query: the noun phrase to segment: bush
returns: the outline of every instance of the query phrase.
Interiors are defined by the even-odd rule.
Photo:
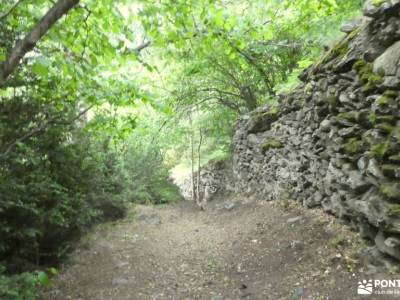
[[[56,261],[65,253],[71,239],[78,237],[81,232],[90,225],[105,219],[122,217],[125,211],[125,203],[122,196],[124,183],[120,179],[116,154],[107,148],[107,140],[95,141],[82,131],[69,117],[78,114],[73,107],[65,108],[61,113],[51,104],[35,98],[14,97],[0,100],[0,148],[3,154],[16,139],[45,124],[50,123],[44,129],[28,139],[20,140],[7,155],[1,156],[0,173],[0,254],[0,261],[4,261],[9,272],[17,272],[34,269],[38,265]],[[57,118],[57,122],[51,122],[51,116]]]
[[[38,277],[35,274],[26,272],[17,275],[9,276],[2,274],[6,268],[0,265],[0,299],[7,300],[33,300],[38,299],[37,294]]]

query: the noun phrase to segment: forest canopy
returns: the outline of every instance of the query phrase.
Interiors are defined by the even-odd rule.
[[[237,117],[262,105],[276,103],[279,94],[287,92],[298,83],[297,76],[337,39],[342,22],[358,15],[363,1],[333,0],[158,0],[121,1],[105,0],[3,0],[0,5],[0,296],[5,299],[31,299],[37,283],[46,281],[39,271],[54,265],[71,249],[71,241],[93,224],[123,216],[131,203],[166,203],[179,200],[181,195],[171,179],[180,180],[192,172],[192,145],[202,141],[199,154],[201,166],[212,159],[223,159],[230,156],[230,144]],[[21,285],[32,288],[20,289]]]

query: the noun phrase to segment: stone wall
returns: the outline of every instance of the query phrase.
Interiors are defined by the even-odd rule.
[[[215,188],[215,192],[213,194],[213,198],[215,197],[222,196],[230,192],[234,192],[234,186],[232,185],[235,181],[232,176],[233,172],[231,163],[229,161],[217,160],[211,160],[207,165],[202,167],[200,174],[200,196],[202,199],[203,195],[205,186],[207,185]],[[186,200],[192,200],[192,177],[188,177],[181,183],[176,183],[179,187],[183,196]],[[194,177],[195,190],[197,190],[197,172],[195,172]]]
[[[238,194],[258,195],[260,199],[270,200],[293,199],[308,207],[318,207],[345,220],[375,245],[369,249],[372,258],[391,266],[400,260],[400,47],[400,0],[382,1],[371,0],[366,3],[363,17],[345,24],[342,29],[347,35],[324,55],[321,60],[302,73],[300,85],[287,95],[281,95],[277,105],[262,107],[239,118],[233,143],[234,148],[233,161],[229,163],[212,163],[203,169],[201,177],[202,186],[207,182],[218,187],[218,195],[233,191]],[[191,199],[189,178],[181,188],[186,199]]]
[[[265,200],[278,200],[285,196],[300,201],[307,207],[321,206],[324,210],[348,221],[375,244],[374,251],[383,257],[400,258],[400,95],[400,0],[394,0],[381,3],[370,1],[365,5],[363,17],[342,27],[347,35],[322,57],[320,61],[301,74],[302,84],[289,94],[281,97],[278,105],[263,107],[244,116],[238,122],[234,142],[233,170],[236,178],[235,189],[237,193],[259,194]]]

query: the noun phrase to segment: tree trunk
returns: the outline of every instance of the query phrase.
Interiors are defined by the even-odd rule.
[[[190,131],[191,149],[191,182],[192,190],[191,188],[192,199],[193,201],[197,201],[195,190],[194,163],[194,138],[193,125],[191,112],[189,116],[190,124]]]
[[[37,43],[58,20],[65,14],[75,6],[79,3],[79,0],[59,0],[46,14],[36,25],[22,40],[17,42],[13,49],[11,51],[8,57],[1,66],[0,71],[0,87],[3,87],[5,84],[7,79],[11,74],[19,65],[22,58],[30,51],[35,47]]]
[[[200,127],[199,132],[199,136],[198,153],[198,163],[197,180],[197,198],[199,202],[200,200],[200,191],[201,185],[200,185],[201,167],[201,149],[203,135],[202,137],[202,131]]]
[[[250,87],[246,86],[240,88],[240,94],[242,98],[245,102],[246,107],[248,111],[252,111],[256,109],[257,107],[257,100],[253,92]]]

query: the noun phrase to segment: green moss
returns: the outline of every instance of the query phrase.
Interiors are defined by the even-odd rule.
[[[358,61],[354,63],[353,68],[353,69],[357,71],[357,73],[358,73],[365,68],[368,64],[365,60],[358,60]]]
[[[331,58],[342,57],[346,55],[349,52],[350,48],[350,43],[356,36],[361,30],[361,28],[357,28],[350,33],[342,40],[332,47],[330,54]]]
[[[361,27],[357,27],[357,28],[352,31],[352,32],[347,35],[346,39],[349,41],[353,40],[361,31],[362,29]]]
[[[396,120],[396,118],[394,116],[390,115],[380,115],[376,116],[376,122],[378,123],[382,122],[386,122],[392,124],[394,124]]]
[[[350,155],[354,155],[361,152],[363,149],[363,142],[357,138],[350,138],[344,145],[344,150],[346,154]]]
[[[388,177],[395,178],[397,177],[400,171],[400,166],[396,164],[383,164],[381,167],[383,174]]]
[[[389,208],[387,212],[388,216],[393,217],[400,217],[400,205],[393,205],[393,206]]]
[[[332,247],[338,247],[345,244],[346,240],[346,239],[343,235],[339,235],[333,238],[328,241],[328,245]]]
[[[266,112],[253,112],[251,116],[255,123],[261,122],[265,120],[272,119],[270,118],[274,119],[278,116],[279,112],[278,108],[274,107],[272,108]]]
[[[338,105],[338,99],[337,97],[332,95],[331,97],[330,95],[327,99],[328,103],[329,103],[330,107],[331,110],[336,108]]]
[[[261,146],[261,151],[264,155],[268,150],[273,149],[278,149],[283,147],[282,143],[279,141],[271,139],[267,139],[269,140],[264,141],[262,145]]]
[[[381,74],[377,74],[373,72],[373,67],[371,63],[369,63],[364,60],[360,60],[356,62],[355,62],[352,69],[356,70],[359,77],[360,82],[363,84],[363,92],[367,93],[373,91],[377,86],[378,85],[383,83],[383,77]]]
[[[374,74],[370,74],[370,75],[366,77],[364,74],[364,78],[367,78],[367,81],[363,87],[363,92],[368,93],[376,89],[378,85],[382,84],[383,83],[383,79],[380,75]]]
[[[377,99],[376,103],[380,106],[386,106],[384,105],[388,104],[390,98],[389,98],[386,96],[383,95]]]
[[[381,185],[379,189],[381,193],[389,199],[394,200],[400,200],[400,183],[396,182],[397,183],[393,182],[389,183],[386,183]]]
[[[393,100],[398,96],[397,92],[391,90],[387,90],[384,94],[377,99],[376,103],[380,106],[385,106],[389,104],[391,100]]]
[[[370,156],[381,160],[382,159],[383,159],[389,149],[390,143],[390,141],[386,141],[386,142],[376,144],[371,147],[370,152]]]
[[[395,127],[391,133],[392,135],[397,141],[398,142],[400,143],[400,127]]]
[[[346,55],[349,50],[349,43],[348,41],[344,43],[340,43],[335,46],[332,50],[332,54],[337,57],[339,56],[340,57]]]
[[[351,122],[357,122],[359,118],[359,112],[355,111],[348,111],[350,112],[345,112],[339,113],[336,117],[337,120],[343,119],[347,120]]]
[[[251,113],[251,117],[252,123],[251,128],[248,128],[249,132],[259,132],[267,130],[271,127],[269,126],[278,119],[280,115],[280,111],[277,107],[273,107],[268,110],[268,111],[264,112],[260,112],[256,111]]]
[[[395,128],[391,125],[395,124],[396,120],[396,119],[394,116],[390,115],[378,115],[374,113],[369,113],[367,119],[368,117],[368,121],[373,125],[383,123],[387,124],[382,126],[385,126],[383,127],[390,128],[386,126],[389,125],[390,125],[392,130],[386,132],[393,132],[391,131]],[[375,128],[379,128],[381,126],[379,125]]]
[[[396,162],[400,162],[400,152],[399,154],[393,155],[392,154],[389,158],[390,161]]]
[[[382,107],[389,105],[392,102],[397,98],[398,94],[396,91],[390,90],[386,90],[388,91],[385,91],[383,95],[382,95],[376,100],[376,104]]]
[[[372,4],[376,7],[380,7],[382,4],[386,2],[386,0],[372,0]]]
[[[380,123],[382,124],[378,124],[374,127],[385,133],[390,134],[393,132],[394,128],[395,127],[387,123]]]
[[[273,107],[269,110],[268,114],[273,115],[278,115],[280,111],[277,107]]]
[[[375,113],[371,113],[368,115],[368,119],[371,124],[375,124],[377,121],[377,115]]]
[[[383,95],[387,97],[389,97],[393,99],[394,99],[398,96],[398,92],[393,90],[386,90]]]
[[[356,28],[356,29],[346,36],[340,41],[337,43],[322,57],[319,62],[315,65],[314,70],[317,69],[324,64],[338,57],[342,57],[346,55],[349,51],[350,47],[350,43],[357,35],[361,30],[361,28]]]

